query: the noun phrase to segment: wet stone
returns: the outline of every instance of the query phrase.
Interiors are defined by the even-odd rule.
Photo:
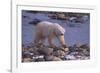
[[[73,55],[66,55],[65,58],[67,60],[76,60],[76,57]]]
[[[38,56],[33,56],[32,59],[34,62],[45,61],[44,56],[45,55],[36,55]]]
[[[23,52],[22,55],[23,58],[33,58],[31,57],[35,54],[28,52]]]
[[[43,48],[41,48],[37,51],[41,54],[46,55],[51,55],[53,52],[53,48],[49,48],[45,47]]]
[[[65,52],[61,50],[56,50],[58,51],[54,51],[53,54],[55,56],[61,58],[63,58],[66,53]]]
[[[32,62],[32,59],[30,58],[24,58],[23,57],[22,62]]]
[[[62,59],[58,57],[50,55],[51,56],[46,56],[45,59],[47,61],[61,61]]]

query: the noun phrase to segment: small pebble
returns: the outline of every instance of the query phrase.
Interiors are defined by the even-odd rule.
[[[45,57],[46,61],[60,61],[62,60],[58,57],[54,56],[47,56]]]

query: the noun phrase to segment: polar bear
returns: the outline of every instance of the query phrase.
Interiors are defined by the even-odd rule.
[[[53,23],[48,21],[34,21],[36,22],[31,22],[31,24],[35,24],[36,26],[36,31],[35,36],[34,43],[44,43],[44,42],[47,37],[49,45],[53,47],[53,48],[56,47],[52,42],[52,40],[56,37],[57,37],[61,45],[64,49],[64,51],[68,51],[68,49],[65,44],[65,41],[64,36],[65,30],[62,26],[57,23]],[[38,22],[38,23],[37,24],[37,22]]]

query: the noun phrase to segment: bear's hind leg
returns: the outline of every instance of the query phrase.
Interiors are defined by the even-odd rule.
[[[41,43],[42,37],[42,33],[40,32],[36,32],[35,39],[34,38],[34,43],[37,44]]]

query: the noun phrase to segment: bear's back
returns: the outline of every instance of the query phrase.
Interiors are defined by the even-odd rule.
[[[36,30],[40,32],[43,33],[44,36],[47,36],[54,31],[54,24],[50,22],[46,21],[43,21],[39,23],[38,24],[36,28],[38,29]]]

